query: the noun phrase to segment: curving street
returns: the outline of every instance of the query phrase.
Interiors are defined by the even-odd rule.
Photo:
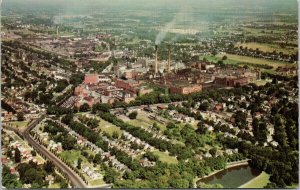
[[[71,182],[75,189],[76,188],[86,188],[88,187],[80,177],[71,169],[63,162],[52,153],[45,148],[45,147],[41,145],[32,138],[29,133],[38,123],[42,121],[45,116],[46,115],[42,115],[40,118],[29,124],[29,125],[25,131],[24,130],[23,136],[28,142],[31,146],[35,148],[35,150],[41,154],[43,154],[47,159],[52,161],[56,167],[60,168],[67,176],[68,178]]]

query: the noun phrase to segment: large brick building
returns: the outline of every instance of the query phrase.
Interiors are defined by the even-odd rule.
[[[86,74],[84,80],[84,84],[97,84],[99,81],[99,75],[97,74]]]
[[[115,81],[115,85],[117,88],[121,88],[125,90],[125,91],[129,93],[136,94],[138,93],[138,89],[137,88],[139,84],[137,81],[133,80],[124,80],[116,78]]]
[[[170,93],[173,94],[180,94],[184,95],[192,93],[198,92],[202,90],[202,85],[196,84],[192,85],[184,86],[173,86],[169,88]]]
[[[238,77],[240,78],[234,77],[227,76],[223,77],[215,77],[215,81],[214,82],[216,86],[229,87],[235,87],[240,85],[241,86],[245,85],[249,83],[249,81],[248,77]]]
[[[76,87],[75,86],[74,95],[77,96],[84,94],[84,93],[87,94],[85,87],[85,85],[81,85]]]

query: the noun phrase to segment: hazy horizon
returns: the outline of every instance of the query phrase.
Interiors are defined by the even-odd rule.
[[[246,8],[252,9],[254,8],[258,10],[265,11],[287,11],[287,10],[291,13],[297,12],[297,0],[251,0],[253,1],[245,0],[184,0],[154,0],[150,1],[146,0],[112,0],[114,1],[106,0],[84,0],[86,1],[78,0],[3,0],[2,5],[3,10],[12,8],[18,6],[17,8],[22,9],[27,9],[25,8],[33,9],[36,7],[48,9],[48,6],[57,7],[61,9],[72,7],[76,10],[85,9],[89,9],[105,7],[144,8],[146,7],[153,8],[157,7],[174,8],[180,8],[183,6],[188,6],[199,9],[232,9],[241,7]]]

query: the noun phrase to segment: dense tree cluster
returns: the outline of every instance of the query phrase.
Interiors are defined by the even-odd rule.
[[[115,169],[108,166],[107,167],[104,163],[100,166],[104,169],[105,173],[103,180],[107,183],[109,184],[111,183],[115,183],[117,179],[119,176],[119,174]]]
[[[112,154],[116,156],[117,160],[118,160],[125,165],[130,169],[133,170],[137,170],[141,167],[138,161],[139,160],[136,160],[129,156],[124,152],[123,151],[116,148],[111,148],[110,151]]]
[[[18,180],[16,175],[12,174],[10,174],[9,168],[5,165],[3,169],[2,181],[3,185],[7,188],[22,188],[23,183],[24,184],[32,184],[31,188],[41,188],[48,187],[48,181],[44,180],[47,175],[51,175],[54,176],[54,183],[59,183],[61,188],[67,188],[68,184],[66,180],[56,173],[54,169],[55,168],[54,164],[50,161],[45,162],[44,164],[38,165],[35,163],[31,161],[28,162],[30,163],[23,163],[19,164],[16,168],[19,174],[19,180]]]
[[[54,91],[58,93],[63,91],[69,84],[69,82],[65,79],[60,79],[62,80],[58,80],[56,84],[56,88],[55,86]]]
[[[52,115],[60,116],[61,115],[67,114],[71,112],[73,112],[73,110],[68,108],[61,107],[55,106],[49,106],[47,109],[47,114]]]
[[[106,151],[108,151],[108,143],[101,138],[101,136],[96,133],[91,129],[87,127],[83,124],[74,120],[69,123],[69,127],[79,134],[83,136],[88,140],[95,144],[103,150]]]
[[[95,104],[94,104],[92,108],[92,113],[96,113],[100,111],[103,112],[109,112],[109,109],[112,107],[108,104],[104,104],[99,103]]]
[[[242,111],[238,110],[235,114],[234,117],[236,126],[240,128],[241,129],[245,129],[247,126],[247,113],[246,113]]]
[[[91,61],[87,64],[82,65],[84,66],[85,71],[91,71],[95,72],[100,73],[109,65],[110,65],[113,60],[109,59],[111,60],[109,60],[105,62],[103,62]]]
[[[249,163],[251,167],[256,168],[260,170],[265,171],[271,175],[270,180],[272,182],[278,187],[282,188],[287,186],[292,184],[290,183],[298,183],[298,153],[294,151],[291,151],[287,149],[281,149],[277,150],[273,148],[269,147],[261,147],[254,145],[250,143],[242,142],[238,142],[237,139],[227,138],[218,139],[225,145],[232,148],[238,148],[241,153],[246,157],[250,159]]]
[[[202,134],[197,133],[197,132],[192,126],[188,125],[188,124],[181,128],[173,123],[169,123],[167,126],[167,129],[163,133],[171,139],[177,139],[183,141],[187,147],[185,148],[189,151],[184,152],[187,154],[190,154],[183,157],[190,157],[194,154],[193,153],[192,149],[196,150],[201,147],[204,147],[205,144],[209,144],[211,145],[212,143],[208,137]]]
[[[78,118],[81,122],[89,127],[89,128],[94,129],[98,127],[100,120],[99,120],[95,118],[89,118],[83,115],[79,116]]]
[[[70,84],[74,84],[72,85],[77,86],[83,82],[84,78],[84,73],[73,73],[70,78],[69,80]]]
[[[157,162],[159,159],[159,157],[152,152],[147,152],[142,156],[145,158],[146,158],[151,161]]]
[[[90,111],[90,107],[89,104],[85,103],[81,105],[79,109],[80,112],[85,112]]]
[[[156,162],[156,165],[154,167],[144,168],[140,167],[139,170],[135,170],[131,172],[125,172],[123,176],[124,180],[117,180],[112,187],[117,188],[136,188],[140,187],[149,188],[193,188],[194,183],[193,179],[197,176],[202,177],[209,174],[215,170],[224,169],[231,156],[231,159],[243,159],[242,155],[236,154],[237,155],[226,156],[214,158],[205,158],[204,160],[200,161],[194,159],[190,159],[187,161],[181,161],[177,164],[168,164],[161,162]],[[140,179],[142,180],[135,180]]]
[[[257,141],[260,142],[261,146],[265,141],[266,143],[268,132],[266,122],[267,121],[260,121],[259,119],[255,118],[254,118],[252,123],[253,131],[254,136]]]
[[[28,163],[22,163],[18,165],[17,169],[19,173],[20,177],[20,180],[22,184],[32,184],[32,188],[41,188],[46,185],[45,182],[45,178],[47,174],[47,173],[43,168],[43,166],[39,166],[35,163],[31,161],[27,164]]]
[[[61,122],[67,125],[73,120],[74,116],[75,115],[71,112],[72,113],[69,113],[65,115],[61,118]]]
[[[48,123],[44,128],[44,132],[46,132],[50,133],[55,142],[61,142],[64,150],[70,150],[74,149],[75,146],[77,141],[74,137],[69,134],[68,133],[65,129],[59,126],[54,122],[50,120],[48,120],[47,123]]]
[[[17,179],[17,175],[13,174],[10,173],[10,170],[8,166],[4,165],[3,164],[2,173],[2,183],[5,188],[9,189],[13,189],[22,188],[22,186],[21,182]]]
[[[134,112],[129,113],[128,117],[131,119],[136,119],[137,115],[138,115],[137,111],[132,111]]]
[[[66,100],[73,95],[74,89],[74,87],[73,87],[69,89],[62,94],[56,97],[54,102],[55,102],[56,105],[60,105]]]

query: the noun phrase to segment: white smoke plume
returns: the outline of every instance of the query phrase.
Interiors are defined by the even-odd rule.
[[[166,24],[160,31],[156,37],[155,44],[158,45],[164,40],[168,32],[170,32],[178,22],[182,22],[182,21],[186,22],[187,20],[192,21],[192,16],[191,18],[190,14],[185,14],[189,11],[193,11],[189,8],[185,7],[183,9],[174,16],[173,20]],[[178,39],[178,34],[176,34],[171,40],[172,43]]]
[[[167,32],[171,29],[172,29],[176,22],[176,16],[172,21],[166,24],[165,26],[159,33],[156,37],[155,44],[158,45],[163,41],[166,36]]]
[[[57,15],[53,17],[53,22],[55,25],[59,25],[63,23],[62,19],[63,15],[61,14]]]

